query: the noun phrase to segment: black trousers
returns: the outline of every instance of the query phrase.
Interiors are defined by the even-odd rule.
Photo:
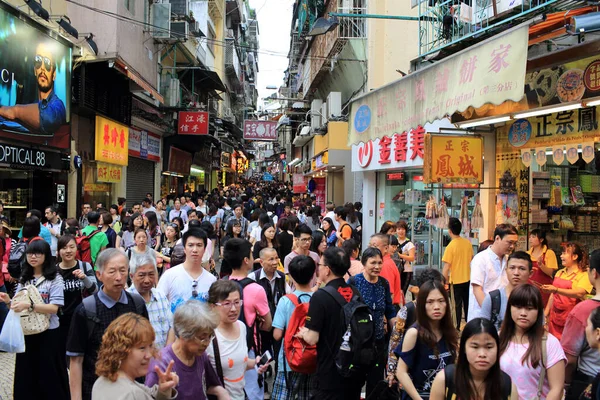
[[[14,400],[21,400],[44,399],[51,400],[70,400],[70,395],[65,357],[65,353],[59,354],[59,347],[60,336],[59,329],[52,329],[38,334],[25,336],[26,351],[16,355],[16,360],[14,384]]]
[[[366,377],[366,397],[368,398],[371,393],[372,393],[379,382],[384,379],[386,367],[388,351],[387,351],[389,340],[381,339],[375,341],[376,357],[376,365],[368,370]]]
[[[401,284],[403,293],[405,297],[408,290],[408,288],[412,280],[413,274],[413,272],[402,272],[401,275]]]
[[[344,385],[342,389],[333,390],[329,390],[316,388],[311,395],[311,400],[360,400],[361,396],[362,384],[365,381],[361,379],[359,383]]]
[[[453,287],[455,303],[456,311],[457,327],[460,331],[460,327],[462,316],[462,312],[464,308],[465,320],[468,320],[469,296],[469,292],[470,282],[466,282],[459,284],[454,284]]]

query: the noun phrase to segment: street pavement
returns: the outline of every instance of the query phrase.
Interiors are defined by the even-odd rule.
[[[13,400],[13,390],[14,374],[16,355],[12,353],[0,352],[0,400]]]

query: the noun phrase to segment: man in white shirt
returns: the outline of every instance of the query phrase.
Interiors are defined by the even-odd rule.
[[[485,250],[477,254],[471,262],[471,277],[470,282],[468,319],[471,320],[479,315],[484,300],[487,293],[506,286],[507,280],[506,275],[504,271],[507,263],[507,256],[512,253],[518,240],[517,230],[512,224],[500,224],[495,228],[494,235],[494,242]]]
[[[326,204],[326,208],[327,212],[325,216],[325,218],[329,218],[333,221],[336,231],[339,229],[339,223],[340,222],[336,221],[335,214],[335,206],[333,202],[327,202]]]
[[[171,268],[165,271],[158,284],[158,290],[167,297],[171,305],[172,313],[181,304],[190,299],[205,300],[208,298],[208,291],[211,285],[217,279],[202,267],[202,259],[204,255],[207,242],[207,237],[205,232],[200,229],[191,229],[183,235],[183,244],[186,257],[184,263]]]
[[[57,210],[52,206],[50,206],[45,209],[45,216],[48,222],[44,224],[49,231],[51,235],[51,248],[52,256],[55,257],[57,256],[57,241],[61,234],[61,226],[62,222],[60,218],[57,213]]]
[[[144,214],[149,211],[157,212],[156,211],[156,210],[152,203],[151,199],[147,198],[144,198],[142,202],[142,214]]]

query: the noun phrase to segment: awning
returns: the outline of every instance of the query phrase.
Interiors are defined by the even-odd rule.
[[[150,94],[153,98],[157,100],[162,104],[164,103],[164,99],[162,95],[149,83],[142,78],[138,73],[133,71],[131,66],[130,66],[123,60],[119,57],[117,57],[114,64],[114,68],[125,75],[142,89]]]
[[[508,100],[518,102],[524,96],[524,86],[527,58],[527,49],[529,24],[524,24],[477,44],[360,97],[352,102],[348,138],[349,145],[356,144],[406,131],[464,110],[471,106],[476,108],[488,103],[498,105]]]
[[[215,90],[225,92],[226,89],[218,74],[214,71],[199,69],[194,70],[195,81],[195,85],[198,85],[200,88],[208,90]]]

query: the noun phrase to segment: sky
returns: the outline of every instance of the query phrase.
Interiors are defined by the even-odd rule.
[[[288,61],[287,56],[289,49],[290,40],[291,18],[293,10],[294,0],[249,0],[250,7],[256,9],[259,26],[259,43],[260,47],[258,56],[259,64],[259,71],[257,83],[257,89],[259,93],[259,98],[266,97],[274,93],[274,90],[269,90],[265,87],[273,85],[277,87],[282,86],[284,73],[288,66]],[[276,55],[263,54],[267,51]]]

